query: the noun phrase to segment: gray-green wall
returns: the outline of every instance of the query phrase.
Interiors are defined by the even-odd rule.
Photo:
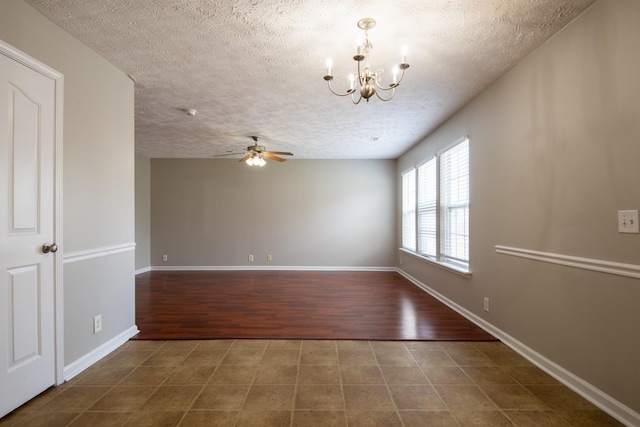
[[[58,256],[64,256],[64,313],[57,318],[64,321],[64,366],[69,366],[111,340],[134,327],[134,93],[133,82],[123,73],[20,0],[2,0],[0,4],[0,39],[58,71],[64,75],[63,182],[63,240]],[[98,334],[93,335],[93,316],[102,314],[103,330]]]
[[[640,3],[636,0],[601,0],[524,60],[398,161],[398,173],[428,157],[445,145],[467,134],[470,138],[471,214],[470,218],[472,278],[468,279],[440,269],[399,250],[401,268],[424,284],[635,411],[640,413],[640,342],[637,331],[640,324],[640,280],[631,278],[532,260],[496,253],[496,245],[640,266],[640,234],[618,234],[617,210],[640,209],[640,106]],[[484,296],[491,298],[490,313],[483,312]]]
[[[284,163],[270,162],[262,168],[249,166],[231,159],[151,159],[151,264],[156,267],[222,267],[226,266],[269,267],[327,267],[366,268],[395,266],[395,198],[395,161],[291,160]],[[248,262],[248,254],[254,254],[254,262]],[[268,263],[266,255],[272,255],[273,260]],[[161,261],[164,254],[169,258],[167,262]]]
[[[150,224],[150,159],[136,153],[135,160],[135,240],[136,244],[135,253],[135,264],[136,272],[143,272],[150,270],[150,235],[151,231]]]

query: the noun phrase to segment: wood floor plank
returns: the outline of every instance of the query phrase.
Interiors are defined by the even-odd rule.
[[[136,323],[141,332],[134,338],[139,339],[213,339],[236,338],[304,339],[492,341],[494,337],[414,285],[397,272],[251,271],[154,271],[136,275]]]

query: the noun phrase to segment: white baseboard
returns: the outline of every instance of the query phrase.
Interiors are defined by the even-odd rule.
[[[140,269],[135,270],[135,275],[136,275],[151,271],[152,267],[148,266]]]
[[[538,353],[513,337],[447,298],[402,270],[396,269],[399,273],[420,288],[460,314],[481,327],[499,339],[506,345],[559,381],[625,425],[631,427],[640,425],[640,414],[569,371]]]
[[[63,376],[64,381],[68,381],[116,349],[138,333],[139,332],[138,327],[134,325],[120,334],[68,365],[64,367]]]
[[[243,266],[150,266],[151,271],[378,271],[397,271],[397,267],[365,267],[343,266],[256,266],[248,266]]]

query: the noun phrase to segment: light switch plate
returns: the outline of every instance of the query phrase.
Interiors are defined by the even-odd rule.
[[[640,229],[638,221],[638,210],[619,210],[618,213],[618,224],[620,233],[640,233]]]

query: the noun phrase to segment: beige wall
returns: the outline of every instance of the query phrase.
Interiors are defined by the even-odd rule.
[[[342,267],[389,267],[395,265],[395,160],[368,161],[292,160],[280,164],[272,162],[261,168],[248,166],[235,160],[169,159],[151,159],[151,262],[153,266],[229,266]],[[254,263],[248,262],[248,254],[254,254]],[[162,262],[162,254],[168,255],[168,262]],[[273,256],[273,262],[265,261],[268,254]]]
[[[134,326],[134,272],[133,268],[134,216],[134,103],[133,82],[123,73],[20,0],[2,0],[0,4],[0,39],[58,71],[64,75],[63,182],[63,241],[59,254],[64,256],[64,314],[57,317],[64,321],[64,361],[66,367]],[[101,334],[93,335],[93,317],[102,314],[103,328]]]
[[[150,222],[150,164],[150,159],[136,153],[135,160],[135,240],[136,244],[135,253],[135,265],[136,271],[147,271],[150,267],[150,235],[151,231]]]
[[[640,345],[638,338],[640,280],[497,254],[493,246],[498,245],[628,264],[640,265],[640,236],[617,233],[617,210],[640,209],[640,56],[637,51],[640,40],[640,2],[633,0],[600,1],[527,58],[398,161],[398,173],[460,137],[470,135],[471,183],[471,280],[452,274],[399,251],[404,270],[441,294],[639,413]],[[484,296],[491,298],[491,312],[482,310]]]

